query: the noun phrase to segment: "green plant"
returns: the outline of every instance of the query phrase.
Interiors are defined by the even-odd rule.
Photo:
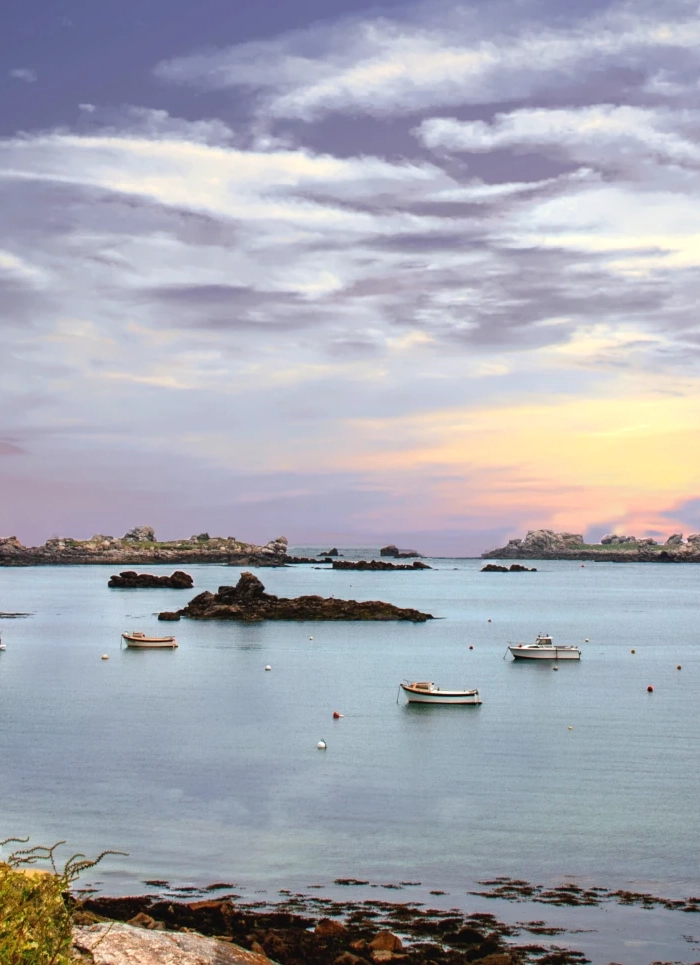
[[[50,847],[38,846],[16,851],[0,864],[0,964],[5,965],[67,965],[72,962],[71,947],[72,926],[70,889],[82,872],[94,866],[108,854],[123,854],[123,852],[104,851],[93,860],[88,859],[82,854],[76,854],[67,860],[60,870],[56,863],[55,850],[66,842],[60,841]],[[0,842],[0,847],[12,843],[27,843],[28,839],[9,838]],[[42,869],[31,867],[40,861],[48,862],[50,868]]]

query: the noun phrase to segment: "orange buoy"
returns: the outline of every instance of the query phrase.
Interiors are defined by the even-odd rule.
[[[630,653],[634,654],[636,653],[635,649],[631,649]]]
[[[585,568],[585,564],[582,563],[581,566],[581,568]]]
[[[340,719],[344,716],[342,714],[337,711],[334,711],[332,717],[333,715],[333,719]]]
[[[682,670],[681,665],[677,665],[677,670]]]
[[[490,618],[486,621],[488,622],[492,622],[492,621]]]
[[[471,650],[475,649],[473,647],[473,645],[469,645],[469,649]]]
[[[653,686],[649,685],[647,688],[647,692],[652,693],[654,690]]]

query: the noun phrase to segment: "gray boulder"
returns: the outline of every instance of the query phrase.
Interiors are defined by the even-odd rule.
[[[676,533],[671,535],[666,541],[665,545],[670,546],[679,546],[683,544],[683,534]]]
[[[145,927],[136,927],[112,921],[86,926],[76,926],[73,930],[73,951],[77,962],[88,962],[92,965],[271,965],[266,955],[244,949],[234,944],[188,932],[171,932]]]
[[[141,526],[139,527],[135,527],[127,532],[124,536],[124,539],[131,542],[155,542],[155,533],[153,527],[149,526]]]

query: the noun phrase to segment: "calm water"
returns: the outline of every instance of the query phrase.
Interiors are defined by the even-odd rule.
[[[185,604],[190,591],[107,589],[108,567],[0,569],[0,611],[31,611],[31,618],[0,622],[8,651],[0,654],[0,722],[2,741],[0,836],[29,834],[36,843],[67,838],[71,847],[89,854],[110,846],[130,853],[104,862],[98,877],[107,892],[142,891],[144,877],[183,883],[235,882],[244,890],[302,889],[348,875],[386,883],[408,878],[449,892],[455,906],[477,879],[506,874],[546,884],[574,878],[584,884],[633,888],[667,896],[699,894],[700,782],[700,567],[539,562],[537,574],[481,574],[478,560],[440,560],[433,571],[406,573],[335,572],[304,567],[257,570],[268,591],[287,596],[315,593],[412,605],[444,618],[424,624],[177,624],[177,652],[120,650],[120,632],[131,627],[164,632],[154,613]],[[402,678],[432,679],[441,686],[479,686],[483,707],[408,707],[396,692]],[[579,664],[523,665],[503,658],[508,642],[533,640],[539,630],[583,647]],[[239,569],[191,565],[197,592],[237,581]],[[623,961],[648,962],[661,953],[635,950],[634,941]],[[666,917],[636,910],[662,934]],[[685,916],[668,934],[692,931],[695,916]],[[328,742],[326,753],[315,749],[320,737]]]

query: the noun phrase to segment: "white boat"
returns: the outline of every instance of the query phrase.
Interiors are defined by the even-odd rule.
[[[122,637],[128,648],[156,648],[177,648],[178,644],[174,636],[164,636],[160,637],[154,636],[149,636],[140,631],[122,632]]]
[[[534,644],[519,644],[508,646],[509,650],[515,659],[555,660],[557,661],[566,659],[579,660],[581,655],[580,649],[571,645],[554,645],[551,636],[538,634]]]
[[[400,686],[406,695],[409,703],[446,704],[466,704],[477,705],[482,703],[478,689],[469,690],[445,689],[437,688],[433,682],[402,682]]]

